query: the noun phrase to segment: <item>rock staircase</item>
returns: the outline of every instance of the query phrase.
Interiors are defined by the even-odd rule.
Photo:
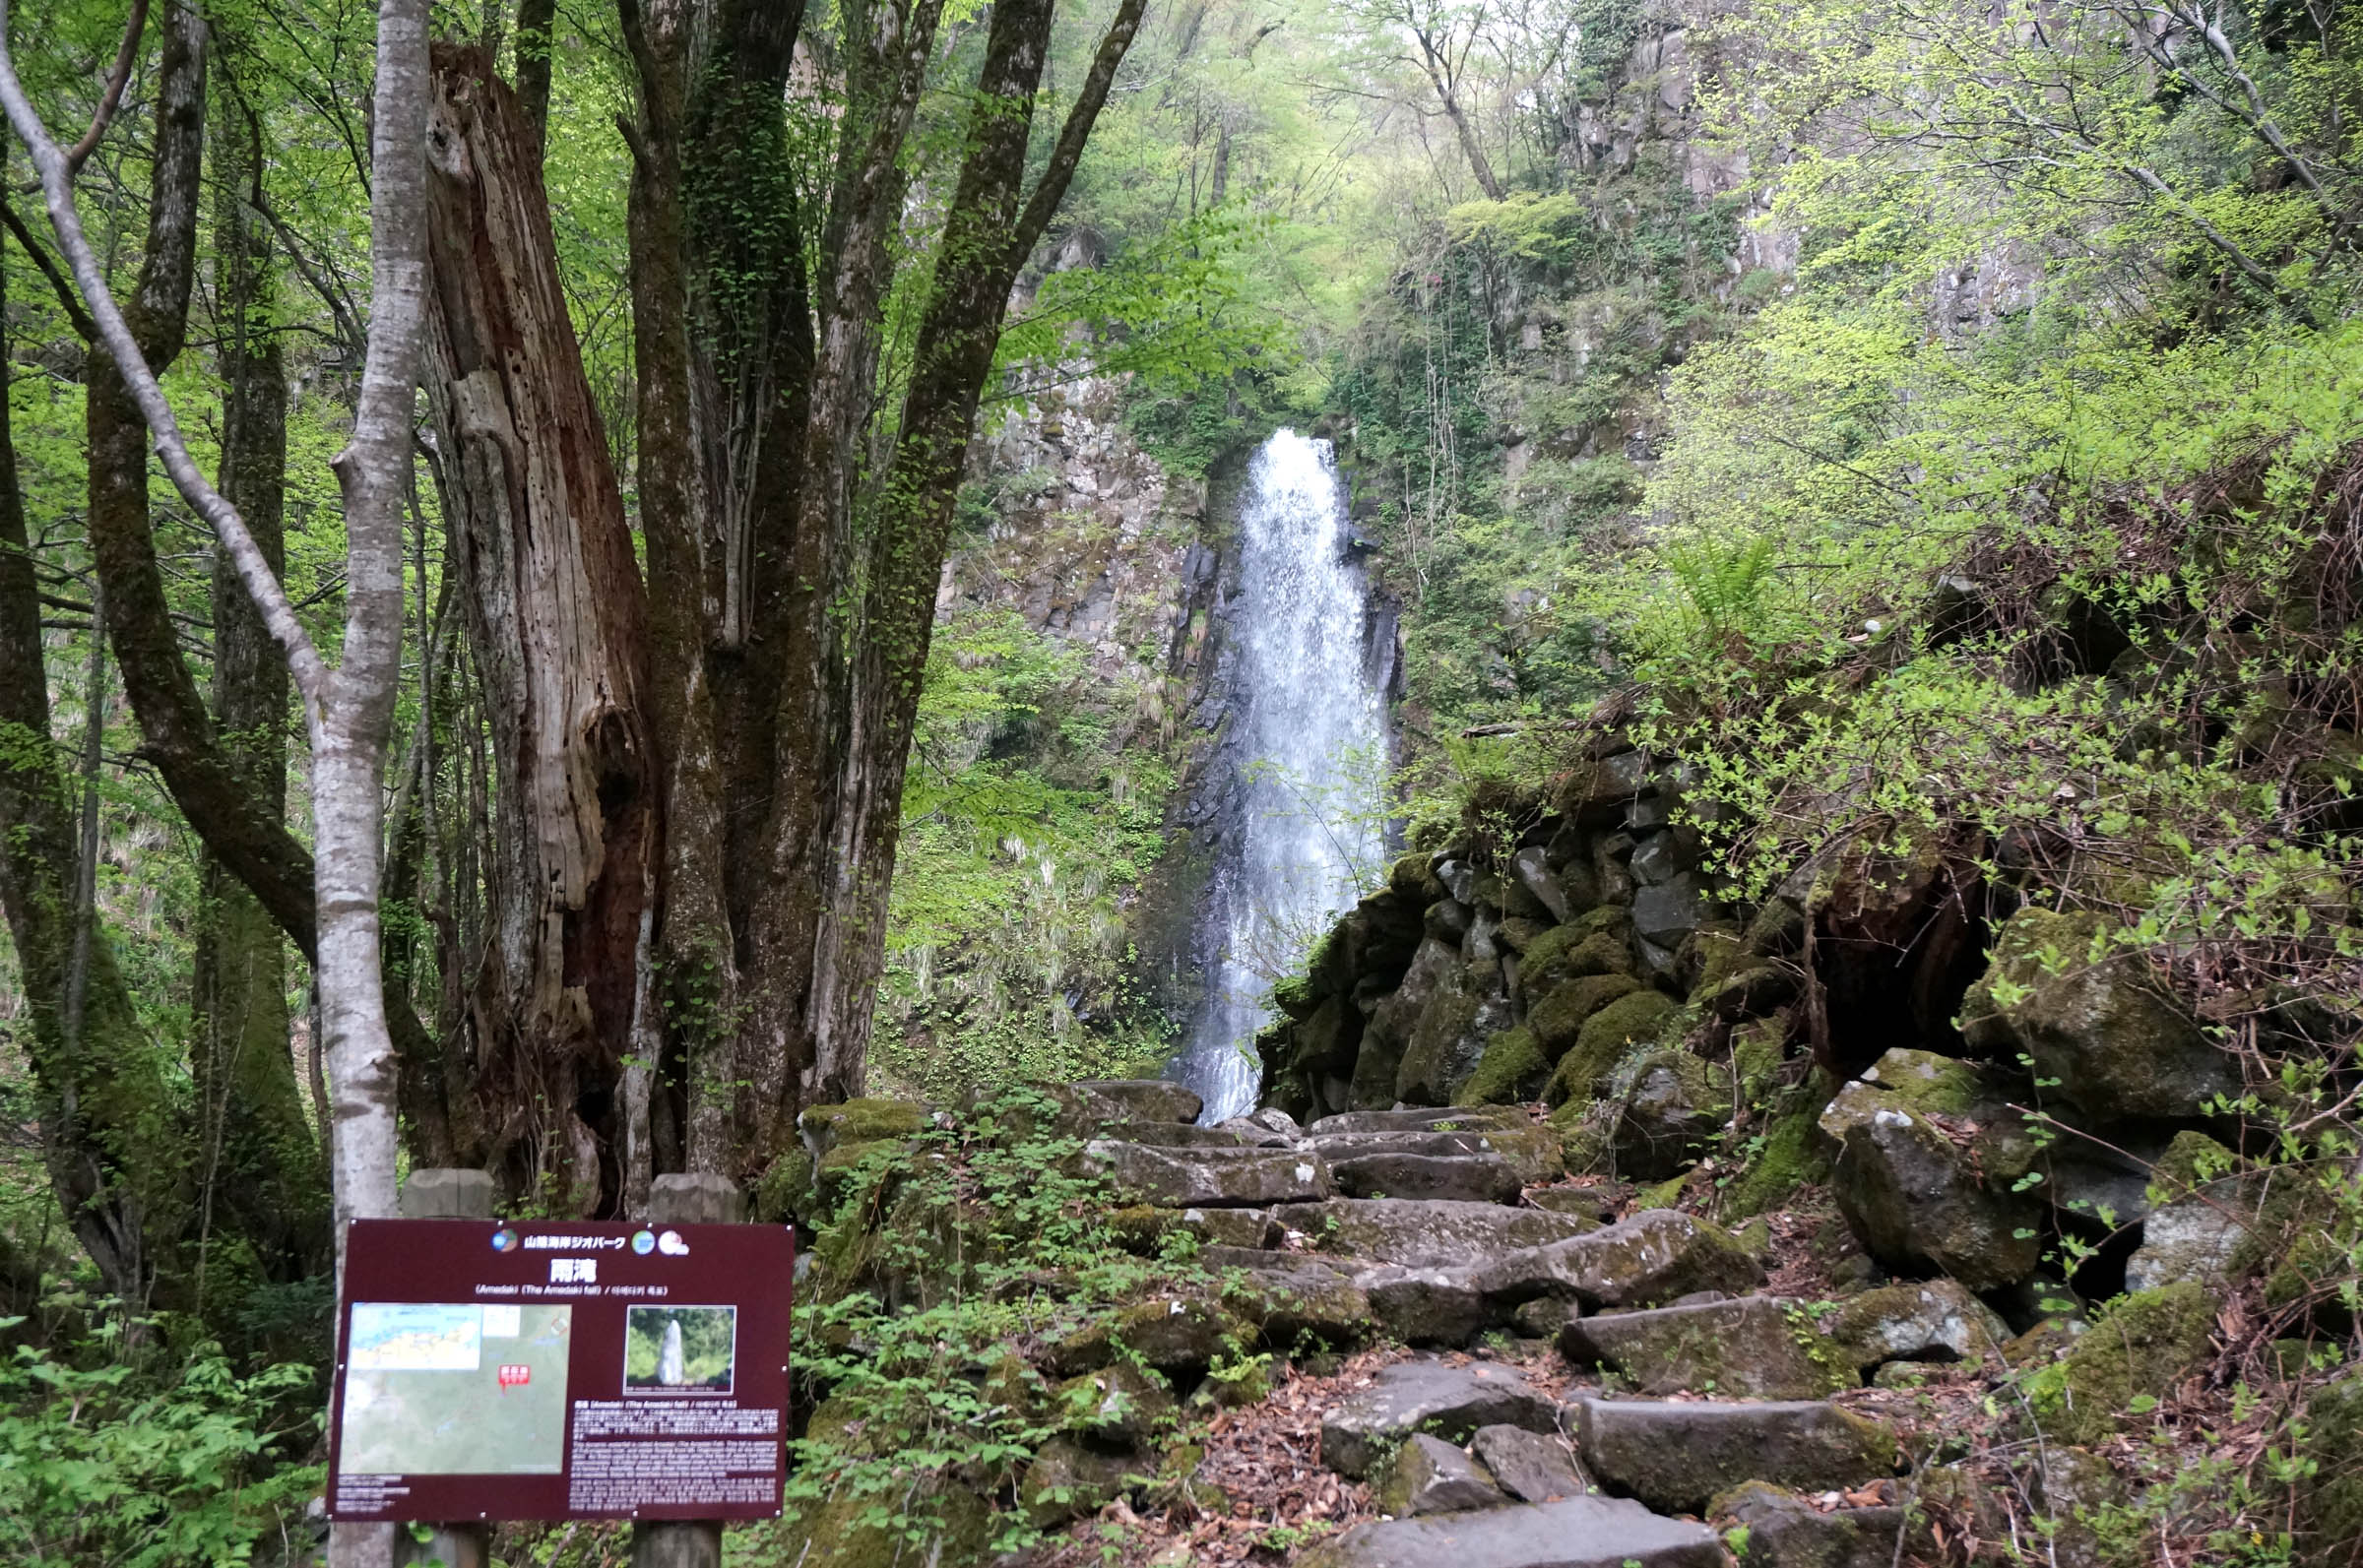
[[[1830,1510],[1828,1493],[1851,1499],[1899,1472],[1894,1433],[1830,1399],[1886,1361],[1974,1355],[2007,1332],[1973,1296],[1946,1284],[1876,1290],[1833,1315],[1764,1294],[1761,1263],[1712,1223],[1664,1209],[1608,1219],[1612,1191],[1562,1184],[1554,1137],[1515,1106],[1349,1112],[1302,1127],[1272,1109],[1207,1129],[1187,1124],[1195,1098],[1170,1085],[1077,1086],[1083,1095],[1124,1101],[1087,1148],[1086,1160],[1126,1193],[1201,1236],[1200,1260],[1257,1294],[1265,1344],[1307,1334],[1335,1345],[1373,1333],[1426,1350],[1387,1367],[1325,1413],[1321,1462],[1349,1478],[1373,1482],[1388,1520],[1360,1527],[1299,1555],[1308,1568],[1373,1568],[1445,1563],[1461,1568],[1721,1568],[1723,1538],[1699,1519],[1736,1519],[1750,1528],[1749,1568],[1884,1568],[1897,1560],[1905,1511],[1883,1503]],[[1569,1373],[1564,1397],[1538,1388],[1512,1362],[1453,1353],[1493,1331],[1553,1341]]]

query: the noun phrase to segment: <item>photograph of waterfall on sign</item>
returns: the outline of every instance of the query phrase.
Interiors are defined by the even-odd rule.
[[[634,1306],[627,1309],[623,1386],[627,1393],[729,1393],[733,1391],[737,1308],[725,1306]]]

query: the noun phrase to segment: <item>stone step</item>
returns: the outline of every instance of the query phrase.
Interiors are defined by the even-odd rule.
[[[1308,1136],[1302,1143],[1334,1160],[1368,1155],[1392,1154],[1446,1157],[1497,1153],[1492,1129],[1468,1128],[1450,1131],[1419,1130],[1391,1132],[1371,1132]]]
[[[1455,1154],[1439,1155],[1379,1152],[1333,1159],[1330,1166],[1337,1189],[1357,1198],[1384,1197],[1505,1204],[1515,1204],[1523,1185],[1518,1169],[1495,1154]]]
[[[1105,1176],[1128,1197],[1158,1207],[1248,1207],[1321,1200],[1334,1190],[1329,1167],[1319,1155],[1308,1152],[1239,1148],[1175,1149],[1098,1138],[1085,1146],[1084,1168],[1091,1174]]]
[[[1726,1559],[1717,1536],[1703,1525],[1664,1518],[1633,1502],[1588,1495],[1541,1505],[1500,1508],[1364,1525],[1310,1549],[1297,1559],[1302,1568],[1721,1568]]]
[[[1456,1128],[1492,1128],[1514,1129],[1532,1126],[1534,1121],[1526,1112],[1513,1106],[1478,1106],[1474,1107],[1419,1107],[1382,1111],[1351,1111],[1320,1118],[1305,1127],[1305,1136],[1315,1138],[1344,1134],[1412,1132],[1432,1130],[1441,1123]]]
[[[1883,1424],[1824,1402],[1737,1403],[1633,1401],[1585,1398],[1576,1402],[1577,1447],[1587,1469],[1604,1488],[1668,1513],[1702,1513],[1713,1496],[1751,1479],[1809,1492],[1848,1488],[1895,1474],[1898,1444]]]
[[[1589,1216],[1506,1207],[1495,1203],[1391,1198],[1377,1199],[1333,1199],[1321,1204],[1284,1205],[1274,1209],[1271,1217],[1283,1229],[1300,1234],[1315,1251],[1418,1268],[1464,1265],[1504,1252],[1551,1244],[1600,1228]]]
[[[1505,1424],[1542,1432],[1558,1431],[1558,1406],[1509,1367],[1480,1362],[1454,1367],[1435,1359],[1419,1358],[1380,1368],[1370,1385],[1354,1392],[1323,1416],[1320,1452],[1324,1465],[1353,1479],[1367,1475],[1382,1454],[1412,1432],[1421,1431],[1455,1442],[1464,1441],[1481,1427]]]
[[[1482,1294],[1504,1309],[1535,1297],[1556,1296],[1579,1301],[1588,1309],[1654,1304],[1708,1289],[1735,1294],[1753,1290],[1763,1282],[1763,1270],[1729,1233],[1707,1222],[1671,1210],[1649,1210],[1572,1239],[1505,1254],[1471,1267],[1470,1283]]]
[[[1196,1122],[1204,1106],[1199,1096],[1182,1086],[1162,1080],[1079,1081],[1068,1086],[1079,1100],[1083,1110],[1103,1121],[1147,1121],[1173,1123]]]
[[[1765,1296],[1749,1297],[1579,1318],[1567,1322],[1557,1337],[1561,1351],[1576,1368],[1605,1368],[1619,1374],[1633,1391],[1649,1396],[1689,1391],[1776,1400],[1815,1400],[1860,1382],[1852,1367],[1812,1326],[1796,1303]]]
[[[1509,1496],[1521,1502],[1539,1504],[1581,1495],[1592,1490],[1562,1438],[1507,1425],[1481,1427],[1471,1439],[1470,1450],[1499,1486]]]
[[[1152,1147],[1181,1149],[1269,1147],[1258,1140],[1249,1140],[1238,1131],[1219,1127],[1202,1127],[1193,1123],[1125,1120],[1109,1122],[1100,1128],[1098,1135],[1102,1139],[1139,1144]]]

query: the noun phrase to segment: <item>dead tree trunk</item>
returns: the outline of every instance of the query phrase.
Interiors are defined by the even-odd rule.
[[[643,708],[648,636],[641,585],[617,482],[566,311],[532,124],[481,49],[436,46],[431,129],[428,381],[447,480],[448,523],[493,746],[497,858],[490,871],[491,931],[470,1008],[479,1101],[496,1116],[484,1154],[516,1191],[546,1193],[568,1214],[612,1209],[622,1173],[601,1154],[617,1146],[619,1074],[642,1000],[641,926],[658,861],[658,774]]]

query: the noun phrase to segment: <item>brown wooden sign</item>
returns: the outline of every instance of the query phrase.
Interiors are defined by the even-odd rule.
[[[435,1221],[356,1221],[350,1230],[331,1428],[329,1512],[336,1520],[765,1519],[781,1512],[794,1231],[758,1225]]]

